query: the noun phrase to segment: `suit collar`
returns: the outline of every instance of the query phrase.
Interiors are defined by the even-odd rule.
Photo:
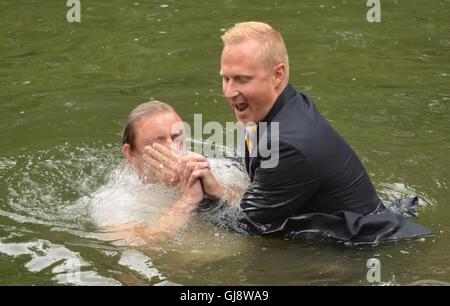
[[[266,116],[261,122],[271,122],[273,119],[279,112],[283,107],[297,92],[293,86],[289,83],[284,89],[279,96],[269,112]]]

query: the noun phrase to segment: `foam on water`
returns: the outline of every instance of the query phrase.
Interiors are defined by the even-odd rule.
[[[132,171],[129,167],[124,166],[116,169],[108,182],[90,195],[81,199],[80,201],[88,203],[90,214],[97,226],[101,228],[105,227],[130,223],[140,223],[151,224],[157,221],[158,217],[174,203],[178,197],[179,192],[161,185],[150,185],[142,184],[139,179]]]

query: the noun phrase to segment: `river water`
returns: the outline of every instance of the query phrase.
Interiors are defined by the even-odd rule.
[[[448,110],[450,97],[450,0],[382,1],[381,23],[368,23],[366,1],[268,1],[264,0],[236,1],[231,0],[203,1],[81,1],[81,23],[67,23],[65,1],[22,1],[0,0],[0,249],[0,284],[112,284],[178,284],[193,285],[206,284],[367,285],[367,259],[376,258],[381,262],[381,285],[446,284],[450,281],[450,208],[449,204],[450,152],[450,118]],[[235,118],[222,95],[219,74],[220,34],[234,23],[246,20],[260,20],[272,24],[283,33],[290,56],[291,83],[312,97],[320,112],[352,146],[366,167],[381,197],[387,199],[419,195],[421,205],[417,222],[433,229],[435,236],[424,240],[360,247],[270,238],[244,237],[195,221],[174,239],[163,246],[145,250],[111,244],[98,228],[98,217],[106,222],[123,215],[114,211],[101,215],[91,207],[106,197],[114,208],[122,197],[130,205],[129,189],[121,183],[126,172],[122,167],[120,145],[122,124],[133,107],[152,98],[171,103],[187,122],[193,122],[193,113],[202,113],[203,121],[232,122]],[[134,193],[163,207],[175,196],[171,191],[148,186]],[[224,160],[215,160],[222,180],[243,186],[248,181],[234,172]],[[133,211],[130,216],[145,216],[142,212]]]

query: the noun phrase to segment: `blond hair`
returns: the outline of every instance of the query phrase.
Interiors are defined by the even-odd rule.
[[[260,48],[258,50],[258,57],[269,67],[273,67],[280,63],[285,63],[286,80],[289,80],[289,62],[288,55],[284,41],[280,32],[279,32],[269,25],[265,23],[251,21],[249,22],[244,22],[236,24],[225,32],[221,37],[222,40],[225,46],[242,42],[248,39],[255,39],[258,43]]]
[[[169,105],[163,102],[154,100],[152,101],[146,102],[139,105],[131,111],[125,123],[123,133],[122,140],[122,144],[129,144],[131,149],[134,150],[135,146],[135,123],[139,120],[143,118],[149,117],[161,113],[174,112],[176,113],[175,109]]]

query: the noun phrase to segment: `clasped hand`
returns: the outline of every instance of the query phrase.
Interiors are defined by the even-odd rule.
[[[149,168],[150,174],[167,186],[173,187],[179,185],[182,191],[182,199],[191,202],[196,201],[197,203],[202,199],[203,195],[207,195],[210,199],[220,199],[225,192],[224,187],[220,185],[212,174],[209,162],[204,156],[190,152],[188,155],[183,155],[175,154],[168,148],[160,144],[156,143],[151,146],[146,146],[143,151],[143,157]]]

